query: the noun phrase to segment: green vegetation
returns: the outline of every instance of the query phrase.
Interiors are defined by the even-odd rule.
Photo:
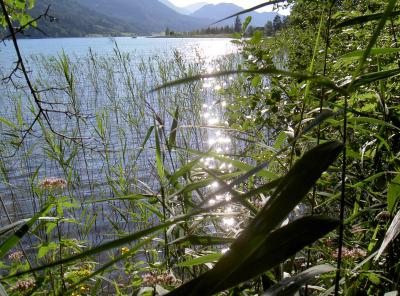
[[[4,187],[16,205],[21,191],[34,197],[35,214],[18,221],[6,210],[8,221],[0,230],[0,294],[117,295],[294,295],[298,292],[309,295],[396,295],[400,282],[400,167],[399,45],[398,36],[400,5],[394,0],[337,0],[321,1],[293,0],[291,13],[284,26],[278,19],[272,23],[274,38],[265,38],[263,32],[256,30],[250,39],[243,36],[252,20],[245,20],[235,42],[239,46],[241,58],[229,57],[213,62],[213,72],[199,55],[187,61],[176,51],[170,61],[161,56],[144,59],[138,64],[116,47],[114,57],[100,57],[90,52],[85,59],[74,60],[65,55],[50,58],[34,57],[33,61],[41,71],[31,94],[8,83],[5,93],[9,113],[1,114],[1,170]],[[25,189],[16,188],[11,180],[15,169],[26,172]],[[42,155],[64,174],[58,178],[47,178],[52,171],[37,155]],[[3,209],[11,208],[0,195]],[[17,11],[15,16],[23,23],[23,17]]]

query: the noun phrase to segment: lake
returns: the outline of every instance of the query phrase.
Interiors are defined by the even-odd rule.
[[[233,68],[236,49],[229,39],[163,38],[125,38],[72,38],[25,40],[19,40],[20,49],[26,59],[34,85],[40,92],[41,100],[51,103],[46,105],[53,129],[69,137],[59,137],[49,131],[49,126],[36,124],[31,134],[27,136],[22,147],[15,151],[16,137],[21,137],[19,130],[24,130],[31,124],[35,115],[31,110],[34,105],[23,80],[15,78],[14,83],[22,88],[15,89],[11,83],[1,83],[0,89],[2,109],[0,115],[20,128],[14,129],[1,124],[2,153],[1,158],[2,182],[0,186],[0,225],[28,217],[40,209],[46,198],[39,185],[43,179],[51,177],[64,178],[68,183],[68,187],[62,194],[71,199],[86,203],[81,205],[81,210],[75,210],[68,214],[81,221],[94,221],[95,232],[87,233],[78,226],[69,224],[64,228],[74,237],[99,243],[114,235],[113,227],[122,223],[121,211],[133,213],[132,205],[126,202],[112,201],[93,203],[91,201],[135,193],[157,193],[158,188],[157,173],[155,166],[155,147],[154,134],[149,134],[154,126],[160,127],[168,135],[174,113],[179,109],[179,131],[176,145],[198,149],[204,148],[203,142],[207,135],[202,116],[204,105],[208,104],[213,114],[222,113],[219,103],[225,99],[220,91],[230,83],[223,78],[197,81],[156,92],[150,92],[151,88],[169,81],[197,74]],[[15,54],[10,42],[0,45],[0,63],[3,77],[13,69]],[[166,165],[172,170],[194,156],[176,151],[166,160]],[[134,231],[148,226],[147,222],[124,223],[123,231]],[[149,221],[155,218],[150,214]]]
[[[195,49],[199,50],[202,55],[210,59],[229,53],[235,52],[236,48],[230,42],[231,39],[225,38],[150,38],[140,37],[136,38],[126,37],[104,37],[100,38],[63,38],[41,39],[23,39],[19,40],[19,46],[24,57],[28,57],[32,55],[38,55],[51,56],[58,55],[63,51],[69,55],[79,57],[86,55],[89,49],[100,55],[112,55],[116,43],[121,51],[135,53],[139,56],[149,56],[162,53],[168,54],[172,54],[173,50],[177,50],[188,55],[188,57],[193,56]],[[15,52],[11,42],[6,42],[0,45],[0,64],[4,68],[9,68],[13,63],[15,59]]]

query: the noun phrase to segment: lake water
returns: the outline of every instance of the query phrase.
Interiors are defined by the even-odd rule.
[[[185,135],[196,148],[200,148],[204,130],[190,127],[200,125],[201,105],[208,100],[222,100],[215,90],[221,89],[220,81],[209,80],[155,93],[149,93],[150,88],[170,80],[218,69],[227,63],[218,64],[217,60],[237,50],[228,39],[125,38],[76,38],[20,40],[19,45],[37,89],[57,88],[40,94],[42,100],[55,103],[47,108],[60,108],[64,112],[48,114],[58,132],[81,137],[81,141],[69,141],[50,134],[45,136],[37,123],[32,134],[27,136],[23,147],[16,151],[15,157],[8,157],[15,152],[10,144],[2,152],[2,178],[0,186],[0,225],[9,223],[9,218],[13,221],[29,217],[40,208],[41,203],[30,183],[38,184],[45,177],[61,177],[72,183],[64,194],[80,201],[87,201],[111,197],[118,193],[142,192],[156,185],[154,138],[149,139],[144,150],[142,145],[148,131],[154,124],[154,111],[166,127],[170,126],[172,114],[178,105],[180,109],[180,124],[185,127]],[[74,217],[85,221],[95,218],[96,236],[85,234],[77,225],[69,232],[81,239],[87,239],[99,243],[109,238],[103,234],[114,231],[110,222],[121,223],[120,212],[131,205],[124,203],[106,202],[91,205],[85,217]],[[22,127],[27,129],[34,116],[28,112],[32,105],[26,88],[15,90],[11,84],[0,84],[0,104],[4,107],[0,111],[0,116],[15,123],[23,121]],[[11,42],[0,45],[1,76],[5,76],[14,68],[15,54]],[[67,88],[63,71],[59,68],[63,51],[70,58],[65,62],[74,77],[72,88]],[[2,134],[0,139],[4,144],[13,140],[6,125],[0,125]],[[139,229],[137,224],[124,226],[125,232]],[[24,86],[24,81],[15,78],[16,85]],[[122,184],[121,178],[129,184]],[[75,211],[79,216],[83,212]]]
[[[80,57],[87,55],[89,49],[100,55],[112,55],[116,43],[121,51],[133,53],[143,57],[161,53],[172,54],[174,49],[192,56],[196,48],[203,56],[212,59],[216,57],[236,51],[236,47],[231,44],[229,38],[150,38],[140,37],[136,38],[124,37],[116,37],[114,38],[65,38],[43,39],[23,39],[18,42],[23,56],[28,57],[32,55],[38,55],[51,56],[58,55],[63,51],[69,55]],[[0,45],[0,66],[8,68],[15,62],[15,52],[12,42],[6,42]]]

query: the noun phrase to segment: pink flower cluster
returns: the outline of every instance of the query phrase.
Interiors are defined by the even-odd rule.
[[[35,287],[36,285],[36,283],[34,279],[23,279],[25,280],[20,280],[16,282],[12,289],[12,291],[17,292],[25,292]]]
[[[164,285],[168,286],[172,286],[176,285],[178,281],[172,273],[167,272],[160,275],[154,274],[156,273],[150,272],[152,273],[146,274],[143,277],[143,285],[147,286]]]
[[[8,256],[8,258],[9,260],[14,261],[18,261],[24,256],[22,252],[20,251],[16,251],[12,253]]]
[[[61,178],[47,178],[42,181],[39,184],[42,189],[55,190],[61,190],[65,188],[67,184],[66,180],[65,180]]]
[[[367,254],[367,252],[362,249],[358,248],[353,248],[351,249],[344,247],[342,249],[342,257],[345,258],[350,258],[365,257]],[[337,250],[333,253],[333,257],[336,258],[338,257],[338,252]]]

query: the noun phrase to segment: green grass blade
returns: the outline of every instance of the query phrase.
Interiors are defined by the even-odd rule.
[[[293,295],[304,285],[308,283],[317,276],[334,271],[336,269],[330,265],[319,265],[310,268],[292,277],[286,278],[267,290],[263,295],[264,296]]]
[[[41,211],[36,214],[27,222],[23,225],[10,237],[0,246],[0,258],[1,258],[18,243],[21,239],[30,229],[37,220],[44,215],[53,208],[54,204],[50,204],[46,206],[41,210]]]
[[[188,77],[169,82],[162,85],[151,90],[152,92],[161,90],[162,89],[179,85],[184,84],[203,79],[210,78],[233,75],[238,74],[248,74],[271,75],[280,75],[299,79],[300,80],[310,80],[319,85],[325,86],[326,88],[334,90],[342,94],[347,94],[346,90],[337,86],[334,82],[324,76],[314,75],[303,73],[291,72],[287,71],[279,70],[275,68],[264,68],[266,69],[250,70],[235,70],[215,72],[210,74],[205,74],[195,75]]]
[[[155,135],[156,151],[156,166],[158,175],[160,179],[160,182],[163,182],[165,178],[165,172],[164,168],[162,155],[160,141],[158,131],[156,128],[154,135]]]
[[[176,146],[176,141],[178,124],[179,112],[179,107],[177,107],[173,117],[173,121],[171,126],[170,133],[168,141],[168,147],[170,151],[172,148],[172,147]]]
[[[361,73],[365,63],[380,34],[384,27],[387,20],[390,16],[393,11],[394,8],[397,1],[398,0],[389,0],[386,8],[384,12],[381,17],[377,27],[374,32],[374,33],[370,39],[367,47],[364,51],[359,63],[358,67],[355,72],[355,76],[354,74],[353,77],[356,77]]]
[[[383,71],[368,73],[357,77],[354,80],[350,85],[352,89],[368,84],[378,81],[386,79],[397,76],[400,74],[400,69],[394,69],[390,70]]]
[[[346,20],[338,24],[333,28],[341,28],[349,26],[357,25],[365,23],[370,21],[379,20],[384,16],[384,13],[378,13],[374,14],[371,14],[357,17]],[[393,11],[388,14],[389,17],[394,17],[400,15],[400,11]]]
[[[154,129],[154,126],[151,126],[148,130],[145,137],[143,142],[141,146],[137,156],[136,157],[136,161],[138,160],[146,145],[146,144],[148,141]]]
[[[192,259],[182,262],[177,264],[177,266],[182,267],[189,267],[203,264],[208,263],[210,263],[218,261],[222,256],[222,254],[218,253],[214,253],[216,254],[209,254]],[[186,294],[189,295],[191,294]]]
[[[183,237],[172,242],[169,243],[172,244],[170,245],[175,244],[182,246],[203,245],[207,246],[212,245],[219,245],[231,243],[235,240],[234,239],[225,237],[207,236],[189,235],[184,237]]]

